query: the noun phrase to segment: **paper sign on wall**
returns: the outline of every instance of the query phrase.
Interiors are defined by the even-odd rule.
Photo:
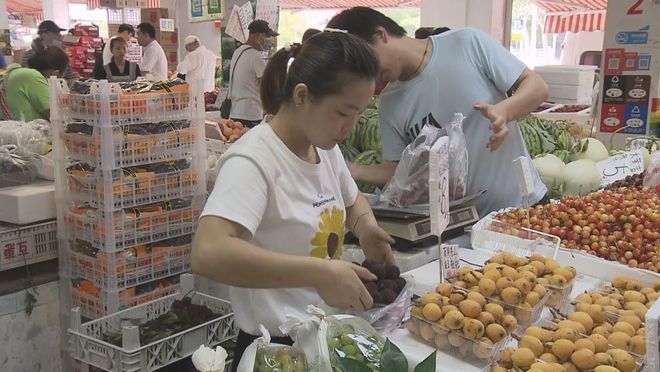
[[[174,19],[165,18],[161,18],[160,21],[160,29],[161,31],[170,32],[174,32],[175,30],[175,26]]]
[[[254,15],[252,6],[251,2],[247,2],[239,7],[238,15],[243,32],[246,38],[249,34],[248,26],[254,19]]]
[[[440,236],[448,225],[450,220],[449,209],[448,182],[449,170],[448,162],[449,156],[449,150],[448,137],[444,136],[437,140],[430,150],[429,165],[429,188],[431,228],[434,235]]]
[[[247,39],[240,22],[239,13],[239,7],[236,5],[234,5],[227,24],[225,31],[227,35],[232,37],[241,43],[245,43]]]
[[[605,187],[618,180],[624,179],[628,176],[642,173],[644,170],[643,157],[642,150],[636,150],[611,157],[602,161],[598,162],[598,167],[601,174],[601,187]]]
[[[278,28],[279,18],[279,0],[258,0],[256,6],[255,19],[267,21],[270,27],[270,28],[277,32]]]

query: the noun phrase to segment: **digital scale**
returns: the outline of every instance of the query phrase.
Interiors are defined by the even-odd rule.
[[[431,230],[431,224],[428,204],[411,206],[407,208],[398,208],[380,203],[372,203],[372,209],[380,227],[397,239],[394,249],[406,250],[418,246],[422,247],[437,244],[437,239]],[[476,208],[471,203],[487,191],[485,190],[449,203],[450,221],[443,235],[443,241],[446,236],[456,236],[463,233],[463,228],[479,221],[479,217]]]

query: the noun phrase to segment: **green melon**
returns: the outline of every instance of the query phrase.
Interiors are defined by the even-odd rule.
[[[380,151],[374,151],[372,150],[363,152],[354,158],[353,162],[357,164],[366,165],[374,165],[382,163],[382,156]],[[368,193],[374,193],[377,187],[378,186],[361,182],[357,182],[358,188],[363,192]]]
[[[343,143],[338,145],[345,159],[349,161],[354,161],[355,158],[360,155],[360,151],[356,148],[345,143]]]
[[[378,117],[374,117],[367,120],[366,124],[360,127],[360,131],[358,135],[360,142],[359,148],[363,151],[374,151],[381,152],[382,149],[380,127],[379,124]]]

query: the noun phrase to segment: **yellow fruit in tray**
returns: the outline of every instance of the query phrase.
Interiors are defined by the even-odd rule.
[[[445,314],[446,314],[451,311],[458,311],[458,307],[457,307],[454,305],[448,304],[450,305],[445,305],[441,307],[442,313]]]
[[[446,326],[450,329],[455,330],[460,329],[463,327],[464,319],[464,315],[459,311],[452,310],[452,311],[447,312],[444,317],[444,322]]]
[[[533,337],[537,338],[542,342],[544,343],[552,341],[553,332],[542,328],[537,326],[532,326],[528,328],[527,328],[525,332],[525,335],[533,336]]]
[[[588,312],[589,306],[591,306],[590,304],[578,302],[578,303],[575,304],[575,311],[582,312]]]
[[[533,253],[529,258],[530,262],[538,261],[539,262],[545,262],[546,258],[542,255],[538,253]]]
[[[613,332],[608,338],[608,342],[611,346],[627,351],[631,349],[632,344],[631,337],[627,334],[623,332]]]
[[[493,351],[493,344],[487,337],[482,337],[480,342],[475,342],[472,346],[472,350],[474,355],[479,359],[485,360],[491,358]]]
[[[454,305],[458,305],[460,302],[464,300],[466,296],[463,294],[458,292],[454,292],[449,296],[450,300],[450,303]]]
[[[419,333],[421,337],[427,341],[431,341],[434,337],[435,333],[430,325],[423,322],[419,324]]]
[[[532,306],[528,303],[521,303],[515,308],[514,313],[515,317],[518,321],[519,323],[524,324],[528,324],[531,322],[533,314]]]
[[[436,321],[442,318],[442,312],[441,307],[434,303],[430,303],[426,305],[425,305],[422,312],[423,312],[424,319],[425,318],[430,321]]]
[[[550,363],[541,363],[537,362],[532,365],[532,367],[536,365],[536,369],[540,370],[544,372],[567,372],[565,368],[560,364],[558,362]]]
[[[550,273],[554,271],[556,269],[560,268],[560,266],[555,260],[550,258],[546,258],[545,263],[544,261],[546,268],[546,273]]]
[[[570,314],[569,313],[568,319],[571,320],[581,323],[584,327],[587,334],[589,334],[593,328],[594,324],[593,320],[589,314],[584,312],[575,312]]]
[[[573,273],[569,270],[565,268],[560,268],[553,270],[553,275],[559,275],[563,276],[567,283],[571,282],[572,281],[574,277]]]
[[[646,296],[640,292],[631,290],[626,290],[623,295],[626,302],[638,302],[642,304],[646,304]]]
[[[636,334],[636,330],[630,323],[623,321],[618,321],[613,327],[613,332],[623,332],[627,334],[631,337],[635,335]]]
[[[497,287],[495,282],[494,281],[490,279],[485,277],[479,282],[479,292],[483,295],[489,297],[493,295],[497,291]]]
[[[434,343],[436,347],[440,350],[445,350],[449,348],[450,346],[447,335],[436,335],[434,339]]]
[[[622,290],[626,289],[628,283],[630,279],[622,276],[616,276],[612,281],[612,286],[615,288]]]
[[[505,328],[498,324],[495,323],[488,325],[485,330],[485,333],[488,338],[494,343],[496,343],[500,341],[506,337],[507,333],[505,329]]]
[[[410,333],[415,335],[419,334],[419,326],[418,321],[414,320],[409,320],[406,325],[408,330]]]
[[[486,271],[482,279],[489,279],[496,283],[501,277],[502,279],[502,275],[499,270],[492,270],[490,271]]]
[[[622,372],[632,372],[636,370],[636,365],[635,360],[627,351],[619,349],[612,349],[607,352],[613,359],[614,363],[613,365]]]
[[[422,317],[423,315],[423,307],[419,306],[413,306],[412,311],[411,309],[411,314],[417,317]]]
[[[480,306],[481,307],[485,306],[487,302],[485,297],[481,294],[478,292],[469,292],[467,296],[467,300],[471,300],[477,302]]]
[[[561,339],[555,341],[551,346],[551,351],[555,356],[561,360],[566,360],[572,355],[575,350],[575,346],[573,342],[569,340],[565,339]]]
[[[599,353],[605,352],[608,348],[608,341],[606,337],[602,335],[598,334],[593,334],[588,337],[588,339],[593,343],[594,347],[594,352]]]
[[[574,344],[575,346],[575,350],[579,350],[584,348],[588,349],[594,353],[596,352],[594,343],[590,340],[590,339],[586,338],[584,339],[580,339],[576,340]]]
[[[647,305],[655,303],[660,297],[660,292],[653,292],[655,293],[650,293],[646,295],[648,300]]]
[[[466,341],[460,346],[458,350],[461,357],[467,358],[467,357],[471,356],[472,352],[472,348],[473,344],[472,342],[468,342]]]
[[[568,340],[572,342],[576,341],[579,337],[579,335],[576,329],[572,328],[560,328],[554,332],[553,339],[554,341],[558,341],[563,339]]]
[[[523,295],[525,295],[530,292],[533,287],[532,283],[526,278],[519,278],[514,281],[514,287],[518,289]]]
[[[537,293],[533,291],[531,292],[529,292],[525,297],[524,301],[533,307],[537,305],[541,299],[538,293]]]
[[[543,353],[538,359],[546,363],[558,363],[560,362],[558,358],[553,354],[549,352],[545,352],[547,353]]]
[[[527,348],[533,351],[536,358],[540,357],[544,350],[544,346],[542,342],[538,338],[531,336],[527,335],[523,335],[518,342],[519,347]]]
[[[567,328],[574,329],[579,333],[582,334],[586,333],[586,329],[585,328],[582,324],[578,322],[573,320],[566,319],[558,322],[557,325],[559,329],[563,328]]]
[[[646,335],[645,329],[646,328],[642,327],[637,330],[636,335],[646,336],[644,335]]]
[[[579,303],[582,302],[580,303],[593,304],[591,296],[587,293],[583,293],[579,295],[578,295],[575,300]]]
[[[646,340],[645,336],[637,335],[636,335],[631,338],[631,351],[636,354],[641,355],[645,355],[646,353]]]
[[[639,291],[643,288],[643,285],[637,280],[632,279],[630,280],[629,280],[626,286],[626,290]]]
[[[596,304],[603,306],[613,306],[612,304],[612,300],[608,297],[599,297],[601,298],[593,299],[593,303]]]
[[[452,287],[450,283],[440,283],[436,288],[436,292],[441,295],[447,297],[449,297],[451,295],[452,291]]]
[[[545,265],[543,262],[539,261],[531,261],[529,264],[529,266],[531,266],[535,268],[537,277],[540,275],[543,275],[545,271]]]
[[[494,367],[493,368],[492,372],[509,372],[508,369],[498,365]]]
[[[649,287],[645,287],[638,291],[648,297],[651,294],[653,294],[657,292],[652,288]]]
[[[575,364],[578,369],[583,370],[595,368],[596,364],[595,355],[593,351],[585,348],[583,348],[574,352],[571,356],[571,361]]]
[[[533,288],[533,292],[537,293],[541,299],[542,298],[545,297],[546,293],[547,293],[547,289],[544,285],[540,284],[538,284]]]
[[[533,352],[529,349],[525,348],[519,348],[513,352],[512,357],[512,362],[515,367],[526,368],[532,365],[535,361],[535,356]]]
[[[598,365],[594,370],[594,372],[621,372],[620,370],[615,367],[608,365]]]
[[[467,289],[468,287],[467,283],[461,280],[459,280],[454,283],[455,288],[456,287],[463,288],[463,289]]]
[[[501,292],[502,291],[507,288],[514,287],[514,282],[511,278],[507,277],[503,277],[499,279],[498,279],[496,283],[497,290]]]
[[[445,320],[441,320],[437,321],[433,324],[431,326],[434,332],[438,335],[442,335],[446,336],[447,335],[449,331],[447,327],[445,326],[444,321]]]
[[[507,277],[513,280],[514,281],[519,278],[519,274],[520,275],[517,271],[517,270],[510,266],[509,266],[504,265],[500,270],[503,277]]]
[[[517,288],[513,287],[509,287],[504,289],[501,291],[501,296],[503,301],[508,304],[515,305],[519,304],[522,301],[523,297],[522,293]]]
[[[502,265],[501,263],[493,262],[492,263],[492,258],[490,262],[484,266],[483,270],[484,274],[491,271],[497,271]]]
[[[475,319],[465,319],[463,327],[463,334],[468,337],[474,340],[478,340],[484,335],[485,329],[484,325],[479,321]]]
[[[484,326],[488,326],[490,324],[495,323],[495,319],[493,315],[490,313],[483,311],[482,311],[476,319],[480,321]]]
[[[515,350],[514,349],[510,347],[505,347],[507,348],[503,348],[501,352],[500,352],[498,364],[503,367],[508,368],[512,368],[513,364],[512,361],[512,357],[513,353]]]
[[[420,300],[420,304],[423,306],[431,303],[440,304],[442,301],[442,297],[440,294],[431,292],[426,294],[422,296]]]
[[[495,303],[489,303],[484,306],[484,310],[492,315],[496,321],[500,321],[503,317],[504,315],[504,311],[503,307],[499,304]]]
[[[537,285],[549,285],[549,280],[547,278],[543,277],[541,278],[537,278]]]
[[[518,327],[518,323],[516,318],[512,315],[504,315],[502,318],[501,324],[504,328],[506,330],[507,334],[513,333],[516,329]]]
[[[579,371],[575,365],[572,362],[568,361],[563,363],[562,364],[562,365],[567,372],[579,372]]]
[[[554,286],[561,287],[562,287],[566,286],[567,282],[564,276],[557,274],[553,274],[549,279],[549,283]]]
[[[595,354],[596,364],[599,365],[606,365],[610,366],[614,364],[613,359],[610,355],[605,352],[599,352]]]
[[[586,312],[592,319],[594,323],[598,324],[603,322],[607,319],[607,315],[603,306],[595,304],[592,304],[587,306]]]
[[[460,347],[465,341],[464,337],[463,336],[460,331],[454,330],[455,331],[451,331],[448,335],[448,340],[451,346],[456,347]]]
[[[532,285],[532,289],[537,283],[537,278],[533,272],[528,271],[524,271],[522,272],[521,272],[519,277],[518,279],[524,278],[528,280],[529,280]]]

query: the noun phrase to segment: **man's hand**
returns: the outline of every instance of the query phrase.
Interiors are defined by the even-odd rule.
[[[506,112],[501,108],[496,105],[481,103],[477,103],[474,107],[481,112],[482,115],[489,119],[491,123],[490,128],[493,133],[490,138],[489,142],[487,146],[491,151],[497,150],[501,145],[505,139],[508,133],[508,117]]]

